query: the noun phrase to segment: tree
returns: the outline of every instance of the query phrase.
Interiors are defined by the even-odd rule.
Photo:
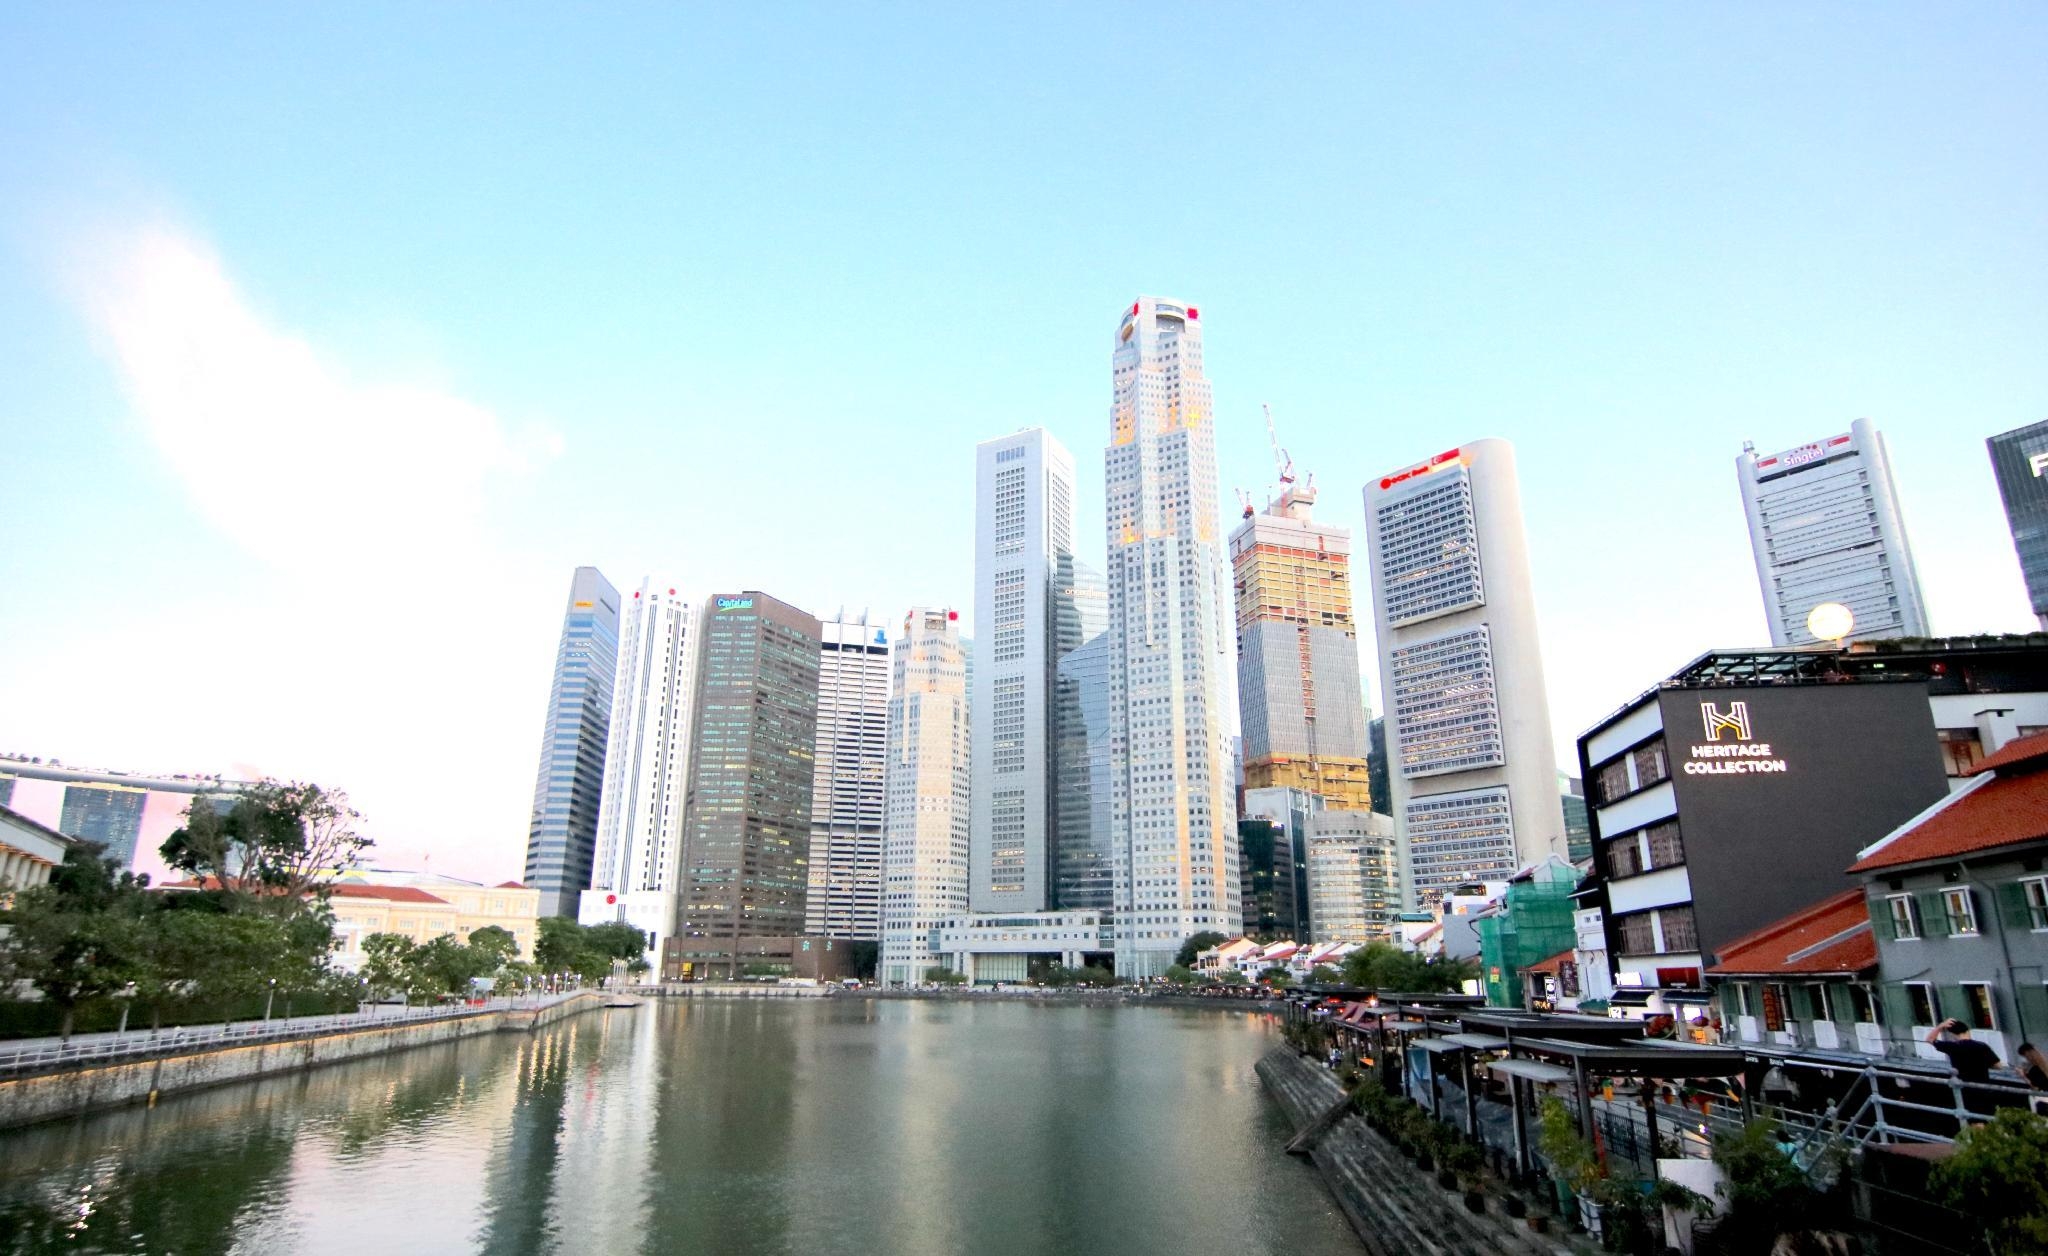
[[[2026,1109],[2000,1110],[1988,1123],[1964,1129],[1957,1138],[1954,1155],[1937,1162],[1929,1178],[1932,1189],[1950,1207],[1985,1223],[1992,1250],[2000,1256],[2048,1251],[2048,1125]]]
[[[1192,985],[1200,979],[1198,974],[1187,966],[1177,964],[1168,968],[1163,976],[1167,982],[1177,985]]]
[[[1240,972],[1234,969],[1224,969],[1218,979],[1221,984],[1235,986],[1248,984],[1248,979]]]
[[[415,974],[410,958],[415,946],[411,939],[402,935],[381,932],[367,935],[361,944],[365,959],[360,974],[373,994],[401,994],[409,1003],[416,992],[414,988]]]
[[[1176,955],[1175,964],[1192,968],[1201,952],[1211,949],[1228,940],[1225,934],[1214,931],[1199,931],[1185,940]]]
[[[0,982],[26,981],[61,1011],[60,1036],[69,1039],[78,1006],[124,989],[138,975],[143,956],[141,916],[146,907],[142,892],[148,880],[127,872],[96,843],[78,843],[69,850],[48,884],[15,893],[11,906],[0,915],[5,932],[0,938]]]
[[[964,983],[967,979],[961,974],[943,965],[935,965],[924,970],[923,979],[927,983],[950,986],[956,986]]]
[[[1285,966],[1274,965],[1268,967],[1261,972],[1260,981],[1276,988],[1285,988],[1291,983],[1291,973]]]
[[[1342,976],[1347,984],[1378,990],[1425,993],[1457,990],[1476,975],[1476,966],[1471,961],[1427,958],[1382,941],[1376,941],[1346,956]]]
[[[1311,968],[1305,980],[1307,985],[1334,985],[1339,983],[1342,979],[1338,970],[1327,965],[1317,964]]]
[[[646,971],[645,953],[648,942],[647,935],[635,926],[621,922],[611,922],[583,927],[567,916],[541,918],[535,949],[535,963],[541,972],[572,972],[588,980],[598,980],[610,974],[614,959],[625,960],[629,971]]]
[[[469,936],[468,943],[470,947],[493,959],[491,966],[483,975],[492,975],[517,956],[517,939],[510,931],[498,926],[487,926],[473,931]]]
[[[202,795],[187,809],[185,825],[172,833],[159,850],[168,866],[202,880],[206,892],[241,897],[247,906],[291,914],[308,898],[324,900],[334,872],[353,867],[370,842],[354,829],[362,816],[349,806],[346,793],[303,782],[284,784],[267,779],[239,793],[223,811],[220,795]]]

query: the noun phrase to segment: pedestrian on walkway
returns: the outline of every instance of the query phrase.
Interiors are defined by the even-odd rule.
[[[1964,1083],[1963,1105],[1972,1115],[1990,1116],[1996,1107],[1993,1096],[1979,1088],[1988,1083],[1991,1070],[2002,1065],[2000,1058],[1991,1047],[1972,1038],[1970,1028],[1959,1019],[1951,1018],[1934,1028],[1924,1040],[1949,1059],[1958,1081]]]

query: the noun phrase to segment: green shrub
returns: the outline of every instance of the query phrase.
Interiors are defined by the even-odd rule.
[[[1954,1154],[1937,1164],[1930,1175],[1930,1189],[1946,1205],[1984,1222],[1991,1250],[2001,1256],[2048,1251],[2048,1123],[2023,1108],[2000,1110],[1989,1123],[1964,1130],[1958,1137]]]

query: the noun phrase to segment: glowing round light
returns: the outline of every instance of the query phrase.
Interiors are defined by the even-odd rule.
[[[1846,606],[1836,602],[1827,602],[1815,606],[1808,616],[1807,625],[1809,633],[1818,640],[1839,641],[1847,636],[1854,627],[1853,613]]]

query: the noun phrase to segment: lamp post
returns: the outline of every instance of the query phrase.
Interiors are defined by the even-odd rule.
[[[270,1020],[276,991],[276,980],[273,976],[269,981],[269,988],[266,1000],[266,1007],[264,1020],[267,1024]]]

